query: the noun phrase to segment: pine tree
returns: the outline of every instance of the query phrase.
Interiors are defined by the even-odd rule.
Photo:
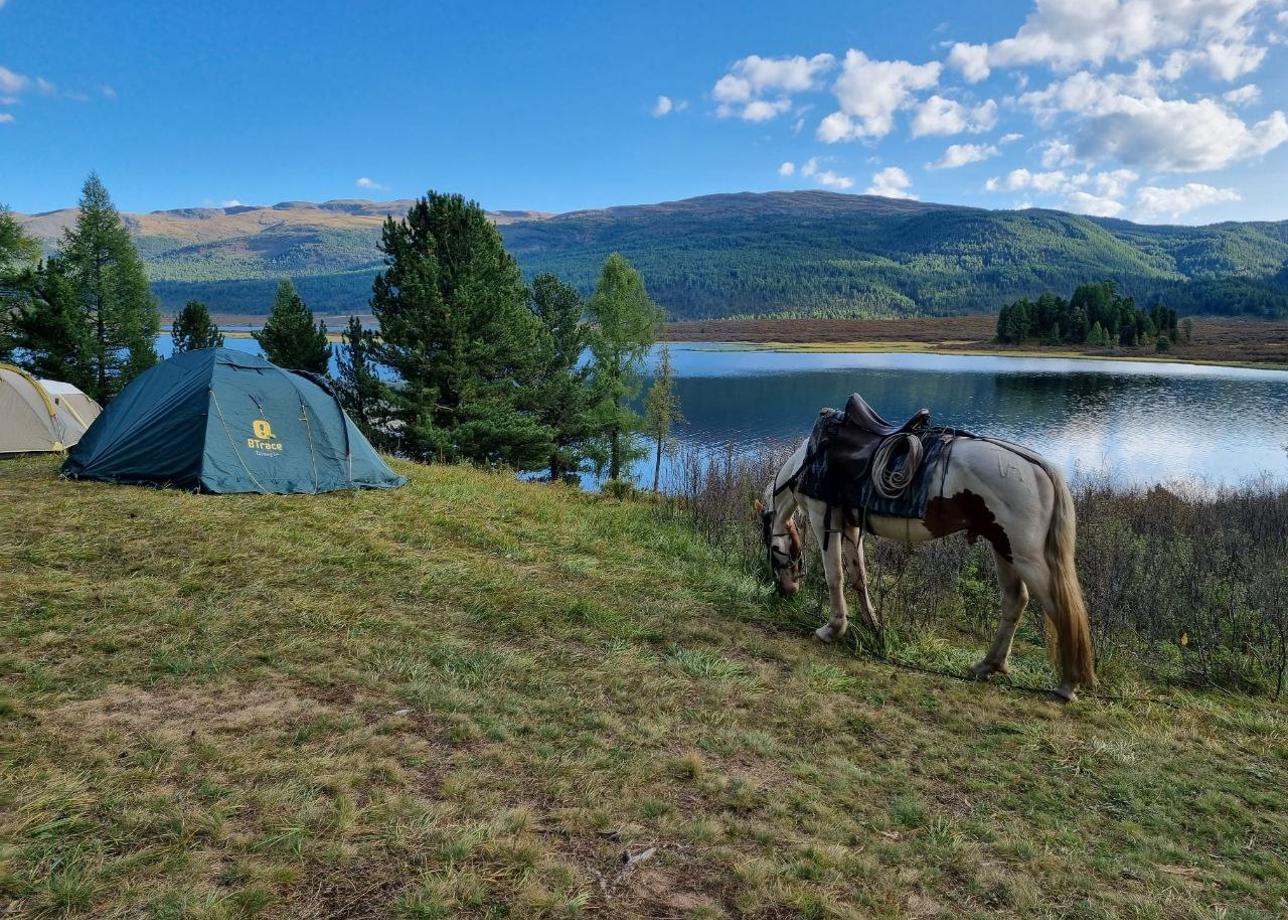
[[[253,334],[269,361],[281,367],[325,375],[328,369],[331,351],[325,322],[320,320],[315,323],[313,314],[301,299],[290,279],[281,279],[271,311],[262,329]]]
[[[126,229],[98,174],[91,173],[83,187],[76,224],[65,233],[61,250],[61,270],[73,286],[89,332],[93,378],[86,390],[96,399],[105,403],[133,378],[156,363],[155,340],[160,328],[160,314],[142,263]]]
[[[649,299],[642,277],[626,258],[614,252],[605,260],[598,284],[589,304],[589,313],[597,328],[591,338],[592,372],[598,402],[596,423],[605,447],[608,479],[619,479],[631,461],[642,455],[634,437],[642,421],[629,403],[639,392],[642,383],[641,370],[643,361],[656,338],[663,319],[660,308]]]
[[[25,293],[12,319],[14,341],[21,347],[24,367],[36,376],[68,382],[93,395],[98,367],[96,343],[76,285],[68,275],[64,261],[55,257],[45,261],[24,279]]]
[[[531,308],[541,326],[539,370],[538,381],[532,392],[533,410],[536,418],[550,430],[551,447],[548,464],[550,480],[559,481],[573,477],[583,469],[589,452],[589,439],[592,432],[590,413],[593,401],[593,392],[590,386],[590,367],[580,361],[589,341],[590,329],[584,322],[585,306],[576,289],[549,273],[536,276],[532,285]]]
[[[679,400],[674,388],[674,375],[669,346],[663,345],[660,350],[659,361],[645,404],[645,433],[655,441],[655,461],[653,474],[652,491],[658,492],[662,456],[668,445],[673,425],[683,421]]]
[[[375,344],[373,331],[364,329],[358,316],[350,316],[346,331],[342,335],[342,343],[335,353],[338,372],[336,389],[342,404],[349,416],[372,442],[379,445],[385,441],[383,417],[382,385],[373,358]]]
[[[376,359],[396,372],[401,385],[385,389],[397,426],[399,450],[416,459],[464,460],[525,470],[543,469],[551,452],[550,430],[524,408],[532,403],[539,352],[539,324],[527,304],[527,290],[516,262],[506,251],[498,231],[475,201],[433,191],[412,206],[403,220],[385,222],[380,246],[386,266],[373,282],[372,310],[380,325]]]
[[[224,337],[217,324],[213,321],[205,304],[197,300],[189,300],[173,320],[171,335],[174,354],[200,349],[224,347]]]
[[[38,242],[25,234],[6,206],[0,204],[0,361],[8,361],[18,344],[15,323],[19,311],[29,300],[33,274],[40,256],[40,248]]]

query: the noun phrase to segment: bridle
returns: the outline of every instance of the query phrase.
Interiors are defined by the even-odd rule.
[[[791,531],[773,532],[773,525],[776,514],[773,503],[776,493],[771,498],[771,505],[761,512],[762,533],[767,552],[767,561],[776,579],[779,572],[783,570],[798,567],[797,581],[805,577],[805,556],[803,549],[798,557],[794,558],[788,550],[784,550],[774,545],[774,540],[781,537],[792,538]]]

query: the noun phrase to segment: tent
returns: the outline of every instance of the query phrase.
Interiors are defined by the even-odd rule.
[[[181,353],[144,372],[128,384],[69,455],[62,472],[70,478],[156,485],[217,493],[313,493],[356,488],[394,488],[406,482],[385,464],[344,412],[326,379],[304,372],[284,370],[255,355],[220,347]]]
[[[62,451],[77,443],[101,411],[97,403],[73,385],[59,381],[39,380],[16,366],[0,363],[0,455],[34,452]]]

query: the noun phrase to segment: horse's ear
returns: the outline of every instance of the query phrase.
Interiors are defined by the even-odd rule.
[[[759,497],[754,499],[753,505],[755,510],[757,514],[763,514],[765,509],[763,502]]]

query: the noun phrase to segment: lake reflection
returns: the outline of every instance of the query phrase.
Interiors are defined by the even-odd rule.
[[[850,392],[860,391],[886,418],[904,420],[922,406],[931,408],[936,422],[1024,443],[1060,464],[1068,473],[1106,471],[1122,483],[1145,484],[1196,479],[1233,484],[1264,472],[1288,482],[1288,372],[1150,362],[907,354],[838,354],[775,352],[704,343],[671,345],[685,422],[676,432],[682,446],[716,454],[806,436],[819,408],[842,405]],[[258,353],[255,340],[228,338],[226,346]],[[652,464],[640,463],[637,480],[647,483]],[[168,335],[157,343],[164,356],[170,352]]]
[[[1105,470],[1120,481],[1143,484],[1195,479],[1233,483],[1264,472],[1288,480],[1288,372],[1149,362],[902,354],[828,354],[712,349],[705,345],[672,345],[678,390],[687,422],[678,433],[683,443],[709,452],[805,436],[819,407],[842,405],[850,392],[860,391],[885,417],[902,420],[923,406],[931,409],[936,422],[1016,441],[1035,448],[1071,473]]]

